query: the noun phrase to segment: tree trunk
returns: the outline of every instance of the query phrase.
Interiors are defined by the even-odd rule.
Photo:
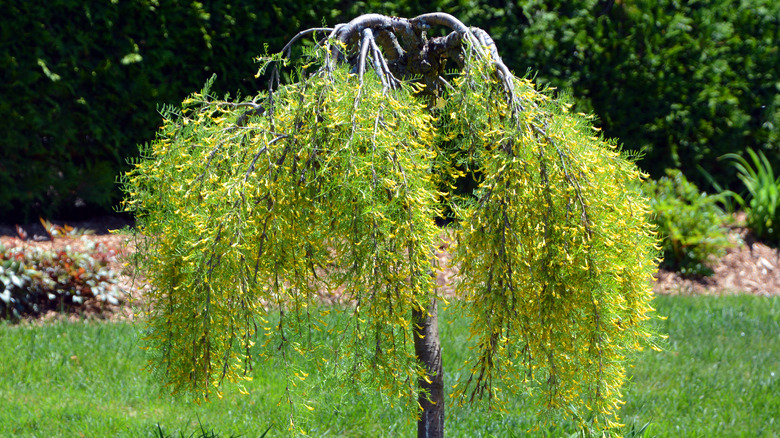
[[[438,332],[437,300],[433,297],[427,309],[413,311],[415,351],[417,358],[426,369],[427,379],[423,378],[418,379],[419,396],[418,400],[422,409],[418,423],[418,438],[442,438],[444,430],[444,399],[443,372],[440,341]]]

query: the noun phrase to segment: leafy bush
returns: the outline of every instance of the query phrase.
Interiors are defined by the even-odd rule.
[[[773,168],[766,156],[761,151],[757,153],[751,149],[746,150],[751,159],[752,165],[743,157],[737,154],[725,154],[724,158],[733,160],[733,166],[738,170],[738,176],[743,183],[748,192],[747,202],[739,195],[731,193],[746,210],[748,227],[760,238],[776,243],[780,243],[780,175],[775,179]]]
[[[101,243],[87,242],[86,252],[76,252],[69,246],[59,250],[48,249],[44,247],[27,245],[8,247],[0,244],[0,288],[0,318],[18,318],[25,315],[35,315],[53,309],[71,309],[80,307],[89,302],[118,304],[120,298],[116,273],[109,269],[108,264],[116,255],[116,251]]]
[[[708,195],[699,191],[696,185],[688,181],[680,170],[667,170],[667,175],[655,181],[649,180],[642,186],[645,192],[651,199],[652,219],[663,239],[664,261],[660,266],[678,271],[685,275],[712,275],[712,269],[707,265],[713,258],[725,255],[725,249],[731,245],[725,225],[727,217],[718,204],[724,195]]]

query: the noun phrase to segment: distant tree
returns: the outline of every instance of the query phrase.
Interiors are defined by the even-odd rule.
[[[217,392],[223,381],[240,382],[251,367],[254,342],[262,340],[261,354],[280,354],[285,364],[291,354],[319,355],[342,368],[349,379],[405,401],[418,418],[419,437],[442,437],[444,427],[443,370],[437,323],[436,252],[446,235],[454,239],[453,261],[460,273],[453,302],[469,312],[474,343],[464,379],[455,386],[452,398],[460,403],[483,399],[498,407],[512,394],[530,397],[546,412],[571,417],[586,431],[605,431],[615,426],[628,353],[654,343],[647,324],[652,308],[651,276],[657,265],[656,237],[648,221],[648,205],[640,190],[641,172],[592,128],[587,116],[568,113],[569,105],[535,89],[531,81],[515,77],[503,63],[489,34],[440,12],[407,19],[368,14],[332,28],[310,29],[297,34],[279,54],[262,58],[261,72],[270,73],[269,90],[248,98],[218,99],[209,92],[211,81],[176,108],[165,108],[163,127],[124,180],[124,209],[134,213],[144,241],[139,247],[140,261],[153,288],[145,295],[150,305],[148,344],[156,354],[155,366],[173,391],[191,391],[199,398]],[[333,346],[310,342],[311,329],[333,330]],[[327,307],[318,298],[338,287],[344,305]],[[313,39],[298,59],[289,60],[292,44]],[[331,311],[348,316],[334,326],[322,316]],[[279,65],[288,67],[290,83],[281,84]],[[443,231],[437,218],[450,223]]]

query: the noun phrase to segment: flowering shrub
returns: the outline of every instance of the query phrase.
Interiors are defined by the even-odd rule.
[[[116,255],[116,251],[101,243],[86,242],[85,251],[75,251],[69,245],[62,249],[51,249],[25,245],[9,247],[0,244],[0,318],[18,318],[24,315],[34,315],[53,309],[73,309],[90,302],[118,304],[120,299],[116,273],[109,268],[108,264]]]

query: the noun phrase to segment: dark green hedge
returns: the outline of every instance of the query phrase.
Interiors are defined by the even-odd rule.
[[[431,10],[444,10],[493,34],[507,63],[517,72],[534,71],[538,81],[571,91],[580,110],[596,112],[607,136],[620,138],[627,149],[644,151],[643,167],[659,176],[665,167],[679,167],[702,188],[708,186],[697,166],[701,165],[727,186],[735,181],[732,171],[716,158],[726,152],[739,152],[748,147],[764,151],[776,165],[780,163],[780,52],[780,3],[770,0],[684,2],[673,0],[561,0],[389,2],[320,0],[274,2],[247,0],[198,2],[179,0],[117,0],[94,2],[57,0],[9,3],[0,19],[0,188],[0,220],[21,220],[39,215],[63,217],[106,211],[119,200],[113,179],[125,166],[125,158],[137,155],[137,144],[151,139],[159,122],[158,105],[177,103],[217,72],[217,91],[248,94],[265,85],[253,76],[256,70],[252,57],[262,53],[264,42],[275,51],[301,28],[337,23],[369,11],[410,17]]]

